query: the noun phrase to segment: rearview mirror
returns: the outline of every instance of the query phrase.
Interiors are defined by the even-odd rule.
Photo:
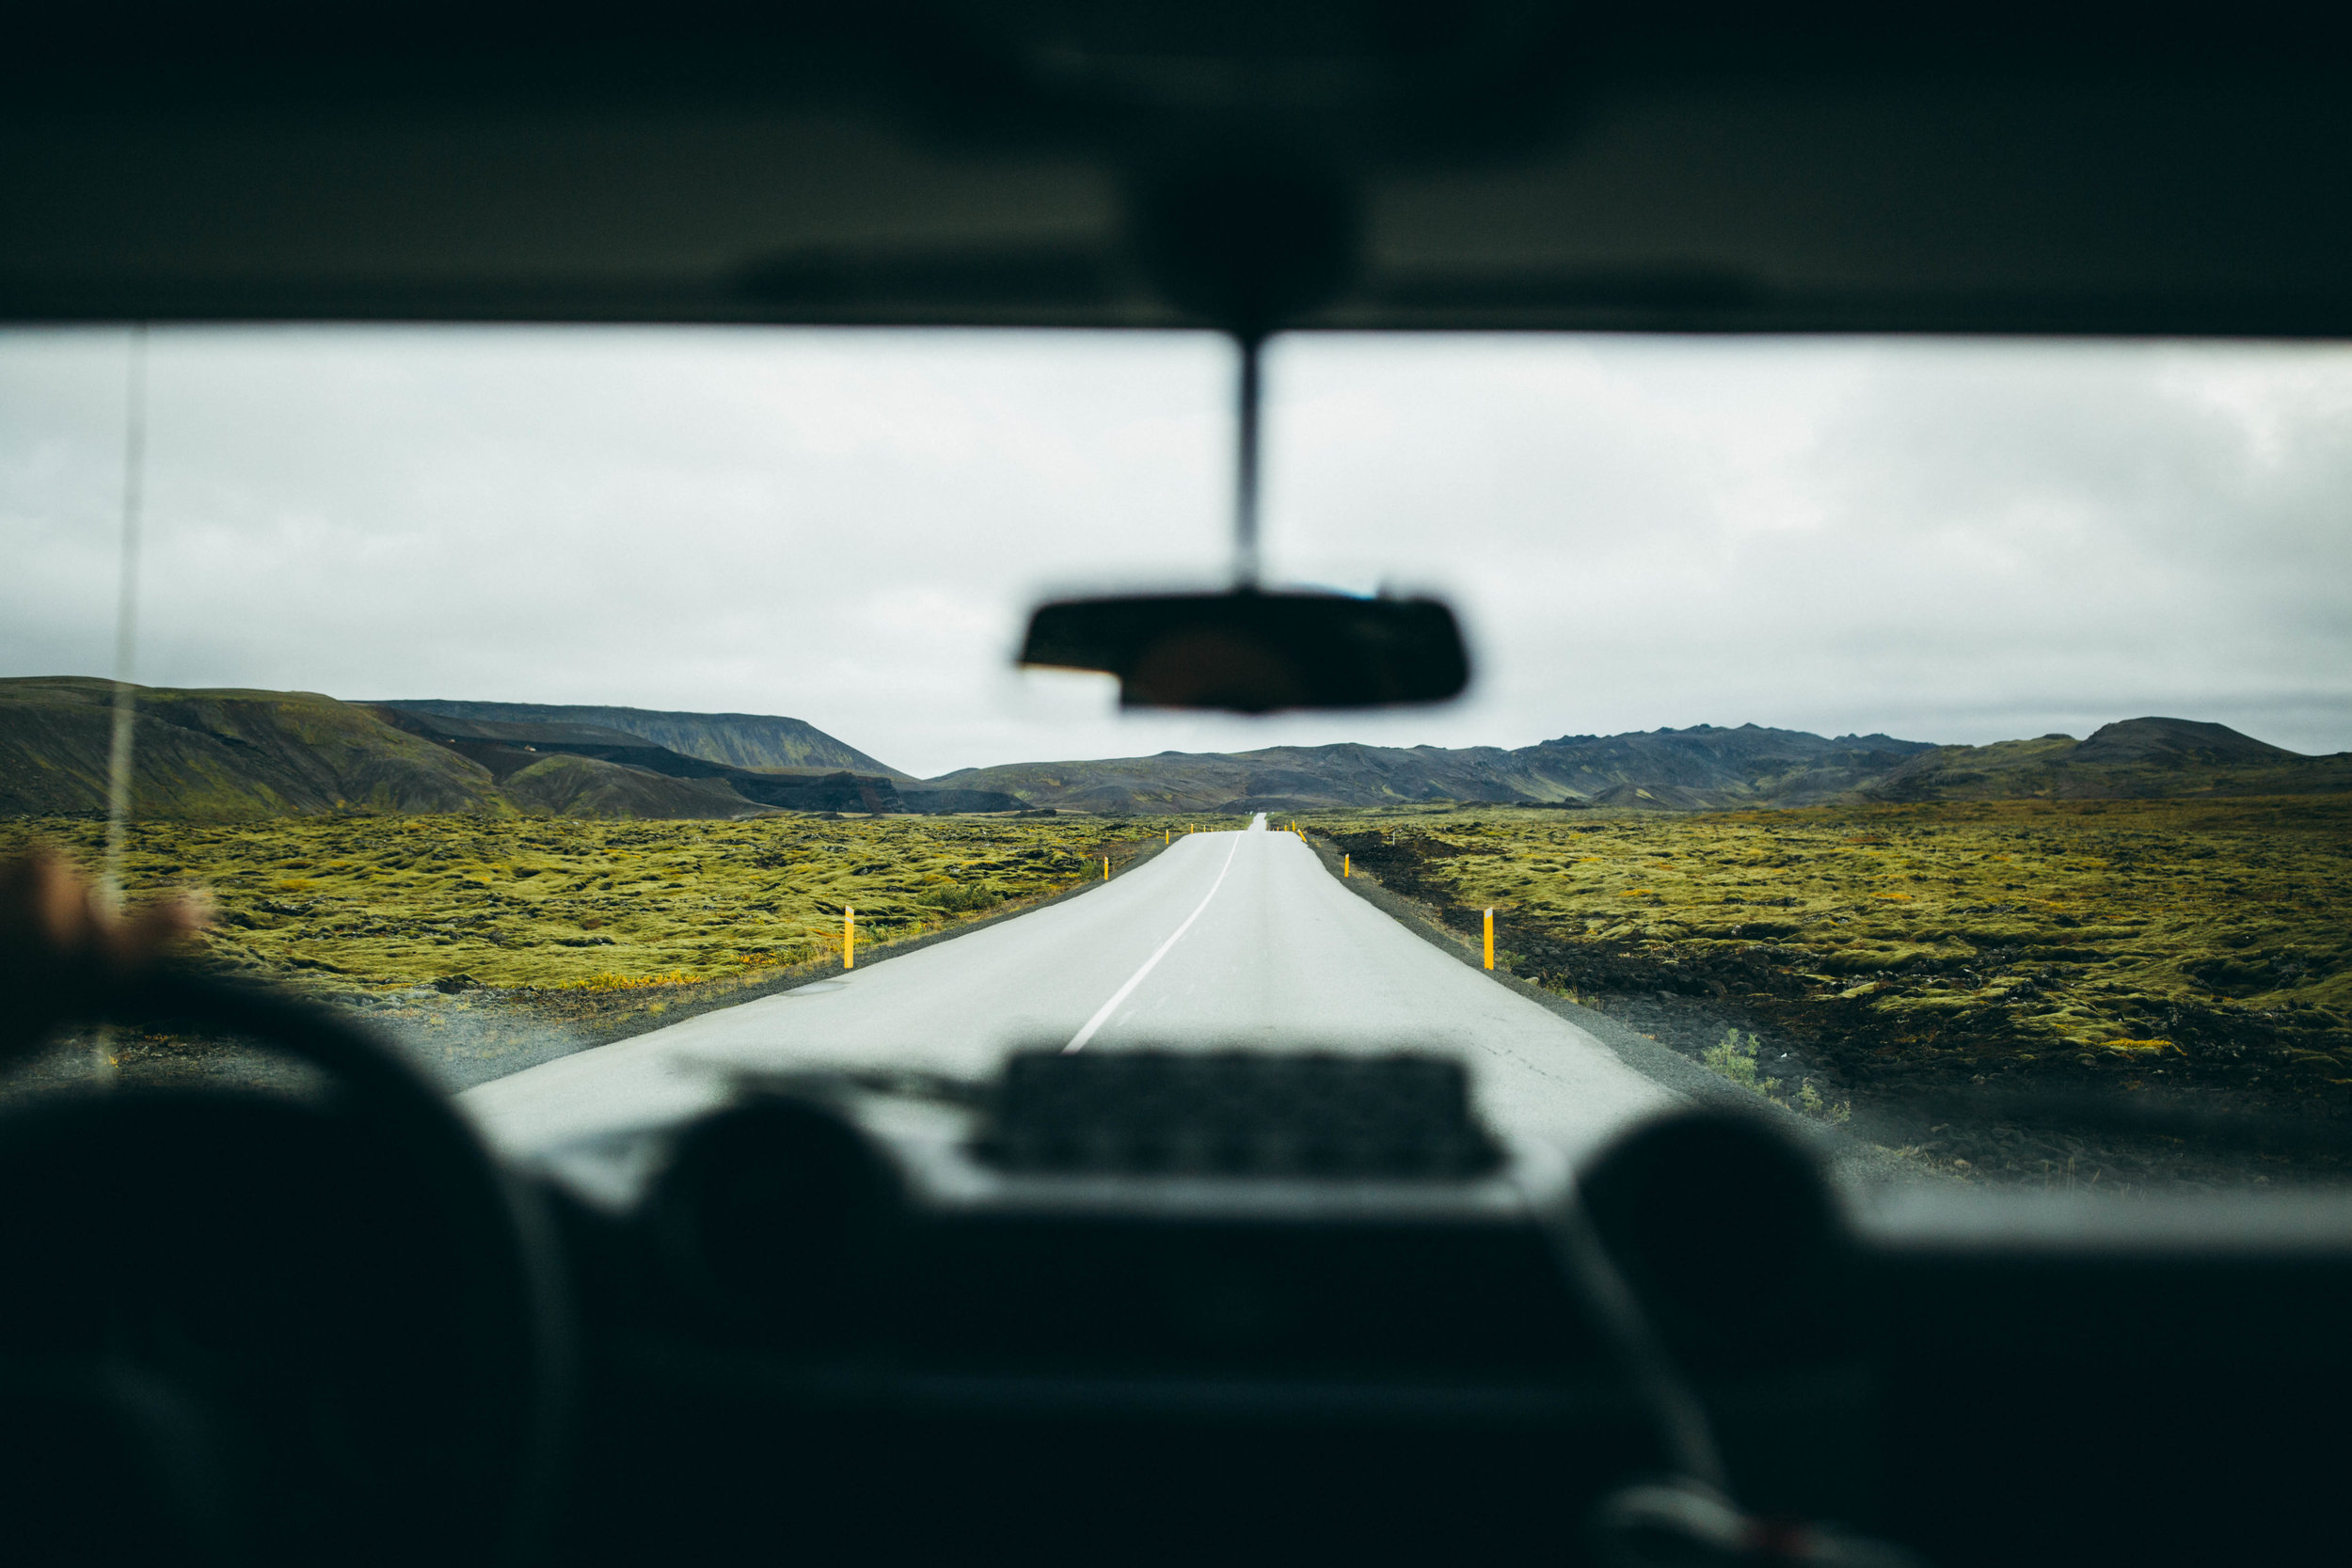
[[[1433,599],[1359,598],[1328,594],[1269,593],[1245,588],[1229,593],[1148,595],[1057,601],[1035,610],[1020,657],[1021,664],[1100,671],[1119,676],[1121,705],[1216,709],[1251,713],[1304,708],[1354,708],[1440,702],[1461,693],[1469,680],[1469,660],[1451,609]]]

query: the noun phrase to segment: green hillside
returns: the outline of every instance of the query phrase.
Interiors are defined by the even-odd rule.
[[[729,819],[769,815],[776,810],[895,812],[905,808],[889,777],[844,769],[754,770],[686,756],[622,730],[581,722],[492,724],[341,702],[316,693],[135,688],[132,811],[135,817],[224,820],[342,813],[513,815],[617,818]],[[114,683],[87,677],[0,679],[0,816],[90,816],[105,811],[113,729]],[[929,792],[915,810],[1011,808],[1009,798]]]
[[[316,693],[140,688],[137,692],[134,735],[132,810],[141,816],[240,818],[357,810],[412,813],[511,812],[486,771],[444,748],[388,726],[358,708]],[[112,732],[113,683],[81,676],[0,679],[0,815],[87,814],[105,810]]]

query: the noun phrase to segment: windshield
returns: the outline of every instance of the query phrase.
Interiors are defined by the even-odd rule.
[[[1262,572],[1268,585],[1441,594],[1462,617],[1475,663],[1469,695],[1442,706],[1251,719],[1119,710],[1110,677],[1012,667],[1027,610],[1052,594],[1231,582],[1233,351],[1213,336],[767,330],[179,328],[0,334],[0,851],[51,845],[140,900],[199,885],[217,903],[200,959],[361,1010],[516,1137],[559,1137],[619,1041],[665,1069],[612,1099],[641,1117],[707,1092],[675,1062],[980,1076],[1012,1047],[1435,1049],[1464,1055],[1498,1124],[1584,1148],[1679,1097],[1733,1094],[1829,1132],[1861,1180],[2094,1190],[2256,1189],[2334,1175],[2329,1126],[2350,1101],[2352,740],[2352,352],[2318,345],[1598,338],[1287,338],[1267,350]],[[268,1071],[215,1042],[110,1036],[67,1041],[19,1085]]]

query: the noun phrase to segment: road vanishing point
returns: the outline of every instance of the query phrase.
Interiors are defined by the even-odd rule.
[[[1679,1098],[1623,1062],[1595,1037],[1433,945],[1347,889],[1299,837],[1267,830],[1262,815],[1244,831],[1189,833],[1143,864],[1076,897],[810,984],[543,1064],[468,1089],[458,1101],[496,1146],[519,1155],[650,1125],[674,1124],[724,1102],[742,1075],[877,1068],[991,1078],[1009,1050],[1040,1047],[1101,1052],[1142,1048],[1443,1052],[1468,1064],[1482,1114],[1502,1132],[1550,1142],[1579,1159],[1626,1124],[1672,1106]]]

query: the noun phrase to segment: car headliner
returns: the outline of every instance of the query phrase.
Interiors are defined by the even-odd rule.
[[[1310,327],[2344,334],[2352,310],[2352,96],[2342,89],[2342,27],[2257,4],[2211,22],[2146,8],[1972,6],[1963,17],[1843,4],[1755,9],[1708,2],[1634,15],[1520,3],[924,4],[852,8],[690,3],[640,9],[439,0],[368,13],[236,0],[195,13],[117,4],[19,22],[0,105],[0,320],[394,319],[826,323],[1147,327],[1220,324],[1169,280],[1150,242],[1152,196],[1173,170],[1286,171],[1343,208],[1349,239],[1327,287],[1268,325]]]

